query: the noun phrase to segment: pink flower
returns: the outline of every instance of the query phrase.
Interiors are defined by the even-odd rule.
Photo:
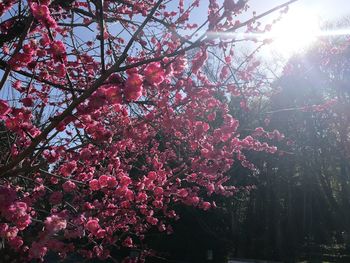
[[[48,46],[50,43],[50,39],[48,35],[47,34],[43,34],[41,39],[39,41],[40,44],[44,47]]]
[[[80,158],[83,160],[89,160],[91,158],[92,154],[91,150],[87,148],[83,148],[85,149],[81,150],[80,154]]]
[[[29,66],[27,65],[31,62],[33,58],[32,55],[24,53],[17,53],[10,59],[8,63],[13,70],[19,70],[23,67]]]
[[[188,191],[187,190],[182,188],[183,189],[179,189],[177,193],[177,195],[183,198],[188,196]]]
[[[128,247],[133,247],[133,241],[131,237],[127,237],[123,242],[123,246]]]
[[[156,172],[152,171],[150,171],[147,176],[150,180],[154,180],[158,177],[157,176]]]
[[[162,195],[164,191],[163,192],[163,188],[159,187],[157,187],[154,189],[154,193],[157,197],[158,196]]]
[[[23,230],[28,227],[31,223],[31,218],[29,214],[24,214],[26,215],[23,215],[17,218],[16,223],[16,225],[19,230]]]
[[[101,188],[109,186],[108,185],[108,178],[110,178],[106,175],[102,175],[100,176],[98,181]]]
[[[163,207],[163,202],[159,200],[154,200],[152,203],[152,204],[154,207],[159,209]]]
[[[64,65],[62,64],[60,64],[55,67],[55,72],[58,77],[64,77],[66,73],[66,70]]]
[[[127,189],[125,193],[125,196],[128,201],[133,201],[134,197],[134,194],[132,190]]]
[[[67,221],[63,218],[57,215],[53,215],[51,216],[46,218],[45,223],[45,228],[48,232],[52,233],[56,233],[62,230],[66,229],[67,225]]]
[[[200,200],[199,197],[195,196],[192,197],[188,199],[190,200],[187,201],[189,201],[191,205],[197,205],[198,204]]]
[[[142,92],[141,91],[137,91],[129,90],[125,95],[127,100],[131,101],[135,101],[139,99],[142,95]]]
[[[148,196],[147,195],[146,193],[142,192],[141,192],[137,195],[136,200],[139,202],[145,202],[146,201]]]
[[[76,188],[76,184],[74,182],[70,181],[66,181],[62,186],[62,187],[65,192],[71,192],[75,190]]]
[[[183,72],[187,67],[188,66],[187,59],[185,57],[181,56],[177,58],[176,59],[173,65],[174,73],[179,75],[183,73]]]
[[[122,201],[120,204],[121,207],[125,209],[129,209],[131,206],[130,202],[128,201]]]
[[[211,204],[208,202],[203,202],[202,205],[203,210],[205,210],[205,211],[210,209],[211,208]]]
[[[63,194],[61,192],[55,191],[57,192],[53,192],[50,197],[49,200],[51,204],[56,205],[62,202]]]
[[[77,167],[77,165],[76,161],[72,161],[70,162],[69,162],[61,166],[59,170],[61,174],[65,177],[67,177],[75,171]]]
[[[225,9],[225,11],[230,12],[234,12],[234,13],[238,12],[242,9],[243,9],[246,4],[247,1],[242,0],[235,2],[237,1],[231,0],[225,0],[223,5]]]
[[[55,41],[53,42],[52,42],[49,49],[52,55],[55,62],[60,62],[60,59],[66,60],[66,49],[64,43],[61,41]]]
[[[4,116],[10,113],[11,111],[11,109],[6,101],[0,99],[0,116]]]
[[[56,22],[51,16],[50,11],[47,5],[39,5],[35,3],[32,3],[30,7],[31,7],[32,13],[35,19],[36,19],[41,23],[49,27],[50,28],[55,28],[57,27],[57,23]]]
[[[31,222],[31,218],[30,217],[27,213],[27,208],[28,210],[27,204],[23,202],[15,202],[2,211],[3,216],[9,221],[12,221],[16,226],[19,230],[23,230],[28,227]]]
[[[89,184],[90,190],[95,191],[99,190],[100,189],[100,185],[98,180],[96,179],[94,179],[90,181]]]
[[[223,5],[226,11],[231,11],[235,10],[236,6],[235,1],[233,0],[225,0]]]
[[[139,74],[135,73],[131,73],[125,83],[125,93],[124,93],[127,100],[132,101],[139,99],[139,98],[142,94],[143,86],[143,77]]]
[[[59,156],[55,150],[45,150],[43,153],[43,155],[49,163],[53,163],[59,159]]]
[[[22,48],[24,52],[25,53],[30,55],[34,55],[35,51],[35,50],[32,45],[28,44],[26,44],[22,46]]]
[[[136,90],[140,90],[143,88],[141,88],[143,83],[143,79],[142,75],[141,75],[137,73],[130,73],[130,74],[125,84],[127,88]]]
[[[147,65],[147,66],[144,71],[145,77],[148,82],[155,85],[158,85],[164,81],[165,77],[165,73],[162,67],[161,66],[160,62],[154,62]]]
[[[123,186],[127,186],[131,184],[132,180],[131,181],[130,177],[124,175],[124,177],[123,175],[120,179],[120,184]]]
[[[42,259],[46,254],[48,249],[47,248],[43,243],[39,242],[33,242],[31,248],[29,250],[29,257],[31,258],[35,258]]]
[[[15,250],[19,250],[19,249],[23,244],[24,243],[21,237],[17,236],[8,240],[9,245]]]
[[[9,227],[6,231],[5,237],[8,239],[11,239],[17,236],[19,229],[16,227]]]
[[[147,222],[152,225],[157,225],[158,221],[158,219],[151,216],[148,216],[146,219]]]
[[[107,184],[109,188],[113,188],[117,186],[117,182],[115,177],[108,177],[107,182]]]
[[[0,223],[0,237],[5,237],[8,230],[8,228],[9,228],[7,223]]]
[[[122,102],[122,96],[121,91],[119,87],[115,85],[110,84],[108,85],[104,85],[104,93],[106,97],[106,98],[110,103],[115,104],[121,104]]]
[[[97,233],[100,228],[100,226],[97,220],[93,219],[90,220],[86,223],[85,228],[89,231],[94,234],[98,234]]]
[[[33,106],[34,103],[32,98],[29,96],[28,97],[21,99],[22,104],[26,107],[30,107]]]
[[[50,16],[50,12],[48,6],[44,5],[39,5],[35,3],[34,2],[31,6],[32,12],[34,17],[39,20],[40,19],[45,19]]]
[[[102,229],[98,229],[95,235],[96,235],[97,238],[101,239],[105,237],[106,235],[106,230]]]
[[[197,74],[200,69],[204,64],[205,62],[208,58],[208,54],[206,50],[202,49],[201,51],[196,54],[193,60],[192,65],[192,72],[195,74]]]

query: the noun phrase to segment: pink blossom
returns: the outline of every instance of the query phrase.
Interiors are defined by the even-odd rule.
[[[131,237],[127,237],[123,242],[123,246],[128,247],[133,247],[133,241]]]
[[[183,198],[188,196],[188,191],[187,190],[182,188],[183,189],[179,189],[177,193],[177,195]]]
[[[115,177],[108,177],[107,182],[107,184],[109,188],[113,188],[117,186],[117,181]]]
[[[122,102],[122,95],[120,87],[117,86],[112,84],[108,84],[110,85],[105,85],[103,86],[104,90],[105,91],[103,91],[106,97],[106,98],[110,103],[115,104],[121,104]]]
[[[5,237],[8,229],[9,227],[7,223],[0,223],[0,237]]]
[[[157,187],[154,189],[154,193],[157,197],[158,196],[162,195],[164,191],[163,192],[163,188],[159,187]]]
[[[191,203],[189,204],[196,205],[198,204],[200,200],[199,197],[195,196],[192,197],[188,199],[190,200],[187,200]]]
[[[29,250],[29,257],[32,258],[42,259],[46,254],[48,249],[47,248],[43,243],[39,242],[33,242],[32,245]]]
[[[145,77],[146,80],[150,83],[156,85],[158,85],[164,81],[165,77],[165,73],[162,67],[161,66],[160,62],[154,62],[147,65],[144,71]]]
[[[98,229],[96,233],[96,237],[100,239],[104,238],[106,235],[106,230],[102,229]]]
[[[99,184],[101,188],[109,186],[108,185],[108,178],[110,178],[106,175],[101,175],[98,180]]]
[[[202,205],[203,210],[205,210],[205,211],[210,209],[211,208],[211,204],[208,202],[203,202]]]
[[[49,200],[51,204],[56,205],[62,202],[63,194],[61,192],[55,191],[57,192],[53,192],[50,197]]]
[[[89,231],[94,234],[97,234],[97,232],[100,228],[100,226],[97,220],[93,219],[90,220],[86,223],[85,228]]]
[[[91,158],[92,154],[91,150],[87,148],[85,148],[81,150],[80,154],[80,158],[83,160],[89,160]]]
[[[66,229],[67,225],[67,220],[57,215],[53,215],[51,216],[46,218],[45,223],[45,228],[48,232],[53,233],[59,232],[60,231]]]
[[[27,214],[27,211],[28,207],[26,203],[22,202],[14,202],[8,206],[2,211],[2,215],[8,220],[11,221],[16,224],[16,226],[19,230],[23,230],[28,227],[31,222],[31,220],[29,214]]]
[[[77,166],[77,165],[76,161],[73,161],[69,162],[65,164],[60,167],[60,172],[64,177],[68,177],[70,175],[76,170]]]
[[[152,171],[150,172],[149,172],[147,177],[151,180],[155,180],[157,177],[157,176],[156,172]]]
[[[55,67],[55,72],[58,77],[64,77],[66,74],[66,69],[64,65],[62,64],[60,64]]]
[[[192,63],[192,72],[195,74],[197,74],[200,69],[204,64],[205,62],[208,58],[208,54],[206,50],[204,49],[203,49],[196,54]]]
[[[17,235],[19,231],[20,230],[16,227],[9,227],[6,231],[5,236],[7,239],[11,239],[17,236]]]
[[[130,177],[123,175],[125,176],[122,176],[120,180],[120,184],[123,186],[127,186],[131,184],[132,180],[131,181]]]
[[[15,250],[19,250],[20,248],[23,244],[24,243],[21,237],[17,236],[8,240],[9,245]]]
[[[44,5],[39,5],[35,3],[32,3],[30,7],[31,7],[32,13],[33,15],[38,21],[47,26],[50,28],[55,28],[57,27],[57,23],[56,22],[51,16],[48,6],[43,4]]]
[[[148,196],[147,195],[146,193],[142,192],[141,192],[137,195],[136,199],[138,202],[142,202],[146,201]]]
[[[89,186],[92,191],[96,191],[100,189],[100,185],[98,180],[96,179],[94,179],[89,182]]]
[[[26,107],[32,107],[34,103],[32,98],[29,96],[28,97],[21,99],[22,104]]]
[[[21,216],[17,218],[17,219],[15,223],[17,227],[19,230],[23,230],[27,228],[31,223],[31,218],[29,214],[25,214]]]
[[[76,188],[76,184],[73,182],[69,180],[67,181],[63,184],[62,185],[63,190],[66,192],[71,192],[75,190]]]
[[[43,155],[49,163],[53,163],[57,161],[59,158],[59,156],[56,151],[52,150],[51,151],[47,150],[46,149],[43,153]]]
[[[127,189],[125,193],[125,196],[127,200],[132,201],[134,199],[134,195],[133,191],[132,191],[128,189]]]
[[[152,204],[154,207],[159,209],[163,207],[163,202],[160,200],[154,200],[152,203]]]
[[[64,43],[61,41],[55,41],[50,44],[50,51],[53,56],[53,58],[56,62],[60,62],[60,58],[61,59],[65,60],[66,56],[66,49]]]
[[[158,219],[151,216],[148,216],[146,219],[147,222],[152,225],[157,225],[158,221]]]
[[[143,85],[143,78],[140,74],[134,73],[132,73],[128,78],[125,83],[125,91],[124,93],[127,100],[131,101],[138,100],[141,95],[142,95]]]
[[[0,99],[0,117],[3,116],[4,116],[10,113],[11,111],[11,109],[6,101]]]
[[[33,15],[36,19],[41,19],[46,18],[51,15],[50,14],[49,8],[45,5],[39,5],[35,3],[34,2],[31,6],[32,11]]]
[[[18,53],[11,57],[11,58],[8,63],[13,70],[19,70],[23,67],[29,66],[27,65],[31,62],[33,58],[32,55],[24,53]]]

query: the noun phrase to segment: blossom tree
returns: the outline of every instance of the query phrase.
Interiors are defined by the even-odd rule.
[[[239,32],[262,32],[256,21],[277,10],[284,10],[293,0],[241,22],[238,17],[248,9],[247,1],[225,0],[222,5],[216,0],[205,1],[125,0],[88,0],[84,1],[40,0],[6,0],[0,3],[1,88],[0,111],[1,130],[0,203],[0,235],[5,241],[5,246],[17,252],[16,256],[26,260],[37,259],[41,261],[50,250],[63,257],[74,251],[88,258],[97,257],[101,259],[111,258],[110,251],[121,247],[142,248],[142,241],[151,227],[171,234],[171,221],[178,218],[174,206],[175,202],[207,210],[216,206],[205,198],[211,195],[231,195],[235,193],[234,186],[225,184],[229,179],[226,173],[236,161],[253,170],[254,166],[245,156],[246,151],[264,151],[275,154],[277,148],[257,140],[266,133],[262,128],[243,138],[238,131],[239,121],[228,113],[228,105],[217,97],[233,93],[243,97],[240,106],[248,110],[248,101],[258,93],[256,86],[250,86],[258,63],[251,55],[235,70],[231,64],[235,49],[236,38],[219,36]],[[219,81],[209,80],[202,68],[208,58],[211,49],[221,60]],[[204,9],[206,19],[199,24],[193,23],[193,14]]]

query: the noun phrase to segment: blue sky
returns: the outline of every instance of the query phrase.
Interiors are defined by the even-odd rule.
[[[343,17],[343,16],[350,15],[350,0],[300,0],[290,6],[291,10],[295,8],[306,8],[318,14],[322,19],[327,20],[331,20]],[[262,11],[280,4],[287,2],[284,0],[249,0],[250,6],[258,11]]]
[[[335,20],[343,17],[347,15],[350,16],[350,0],[298,0],[298,1],[290,5],[290,10],[297,9],[303,9],[312,10],[312,12],[317,14],[322,20],[326,21],[331,20]],[[248,10],[247,15],[251,15],[253,11],[260,13],[268,10],[276,6],[284,3],[289,0],[249,0],[248,3],[251,8]],[[201,0],[201,3],[203,12],[207,11],[208,4],[208,0]],[[199,18],[203,19],[206,18],[206,14],[200,14],[201,12],[197,13],[194,18]],[[177,3],[178,1],[173,0]]]

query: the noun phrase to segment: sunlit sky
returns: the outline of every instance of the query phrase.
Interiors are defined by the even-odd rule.
[[[271,35],[275,39],[273,44],[264,51],[271,52],[275,52],[279,53],[286,58],[290,57],[292,54],[300,51],[317,40],[317,35],[322,34],[319,27],[324,21],[336,21],[346,16],[350,16],[350,7],[349,0],[300,0],[290,5],[289,11],[281,21],[272,28]],[[269,9],[275,6],[287,2],[284,0],[272,0],[266,1],[252,0],[249,2],[251,7],[259,13]]]
[[[350,0],[299,0],[289,5],[289,11],[280,22],[274,25],[269,35],[258,36],[261,38],[271,38],[275,40],[270,46],[263,49],[266,55],[271,57],[272,53],[280,55],[286,60],[294,54],[306,48],[312,44],[322,32],[320,30],[320,25],[325,22],[336,21],[350,15]],[[247,2],[251,8],[238,17],[241,21],[245,21],[252,17],[254,10],[258,15],[278,5],[288,2],[288,0],[251,0]],[[208,16],[206,13],[209,0],[202,0],[200,10],[192,16],[192,21],[199,23]],[[280,15],[278,11],[269,15],[260,21],[264,24],[270,23]],[[223,0],[218,2],[223,2]]]
[[[291,5],[290,8],[292,10],[296,8],[301,8],[311,10],[316,13],[325,20],[340,18],[346,15],[350,15],[350,0],[300,0]],[[262,11],[269,8],[283,3],[288,1],[282,0],[250,0],[249,2],[251,7],[253,7],[258,11]]]

